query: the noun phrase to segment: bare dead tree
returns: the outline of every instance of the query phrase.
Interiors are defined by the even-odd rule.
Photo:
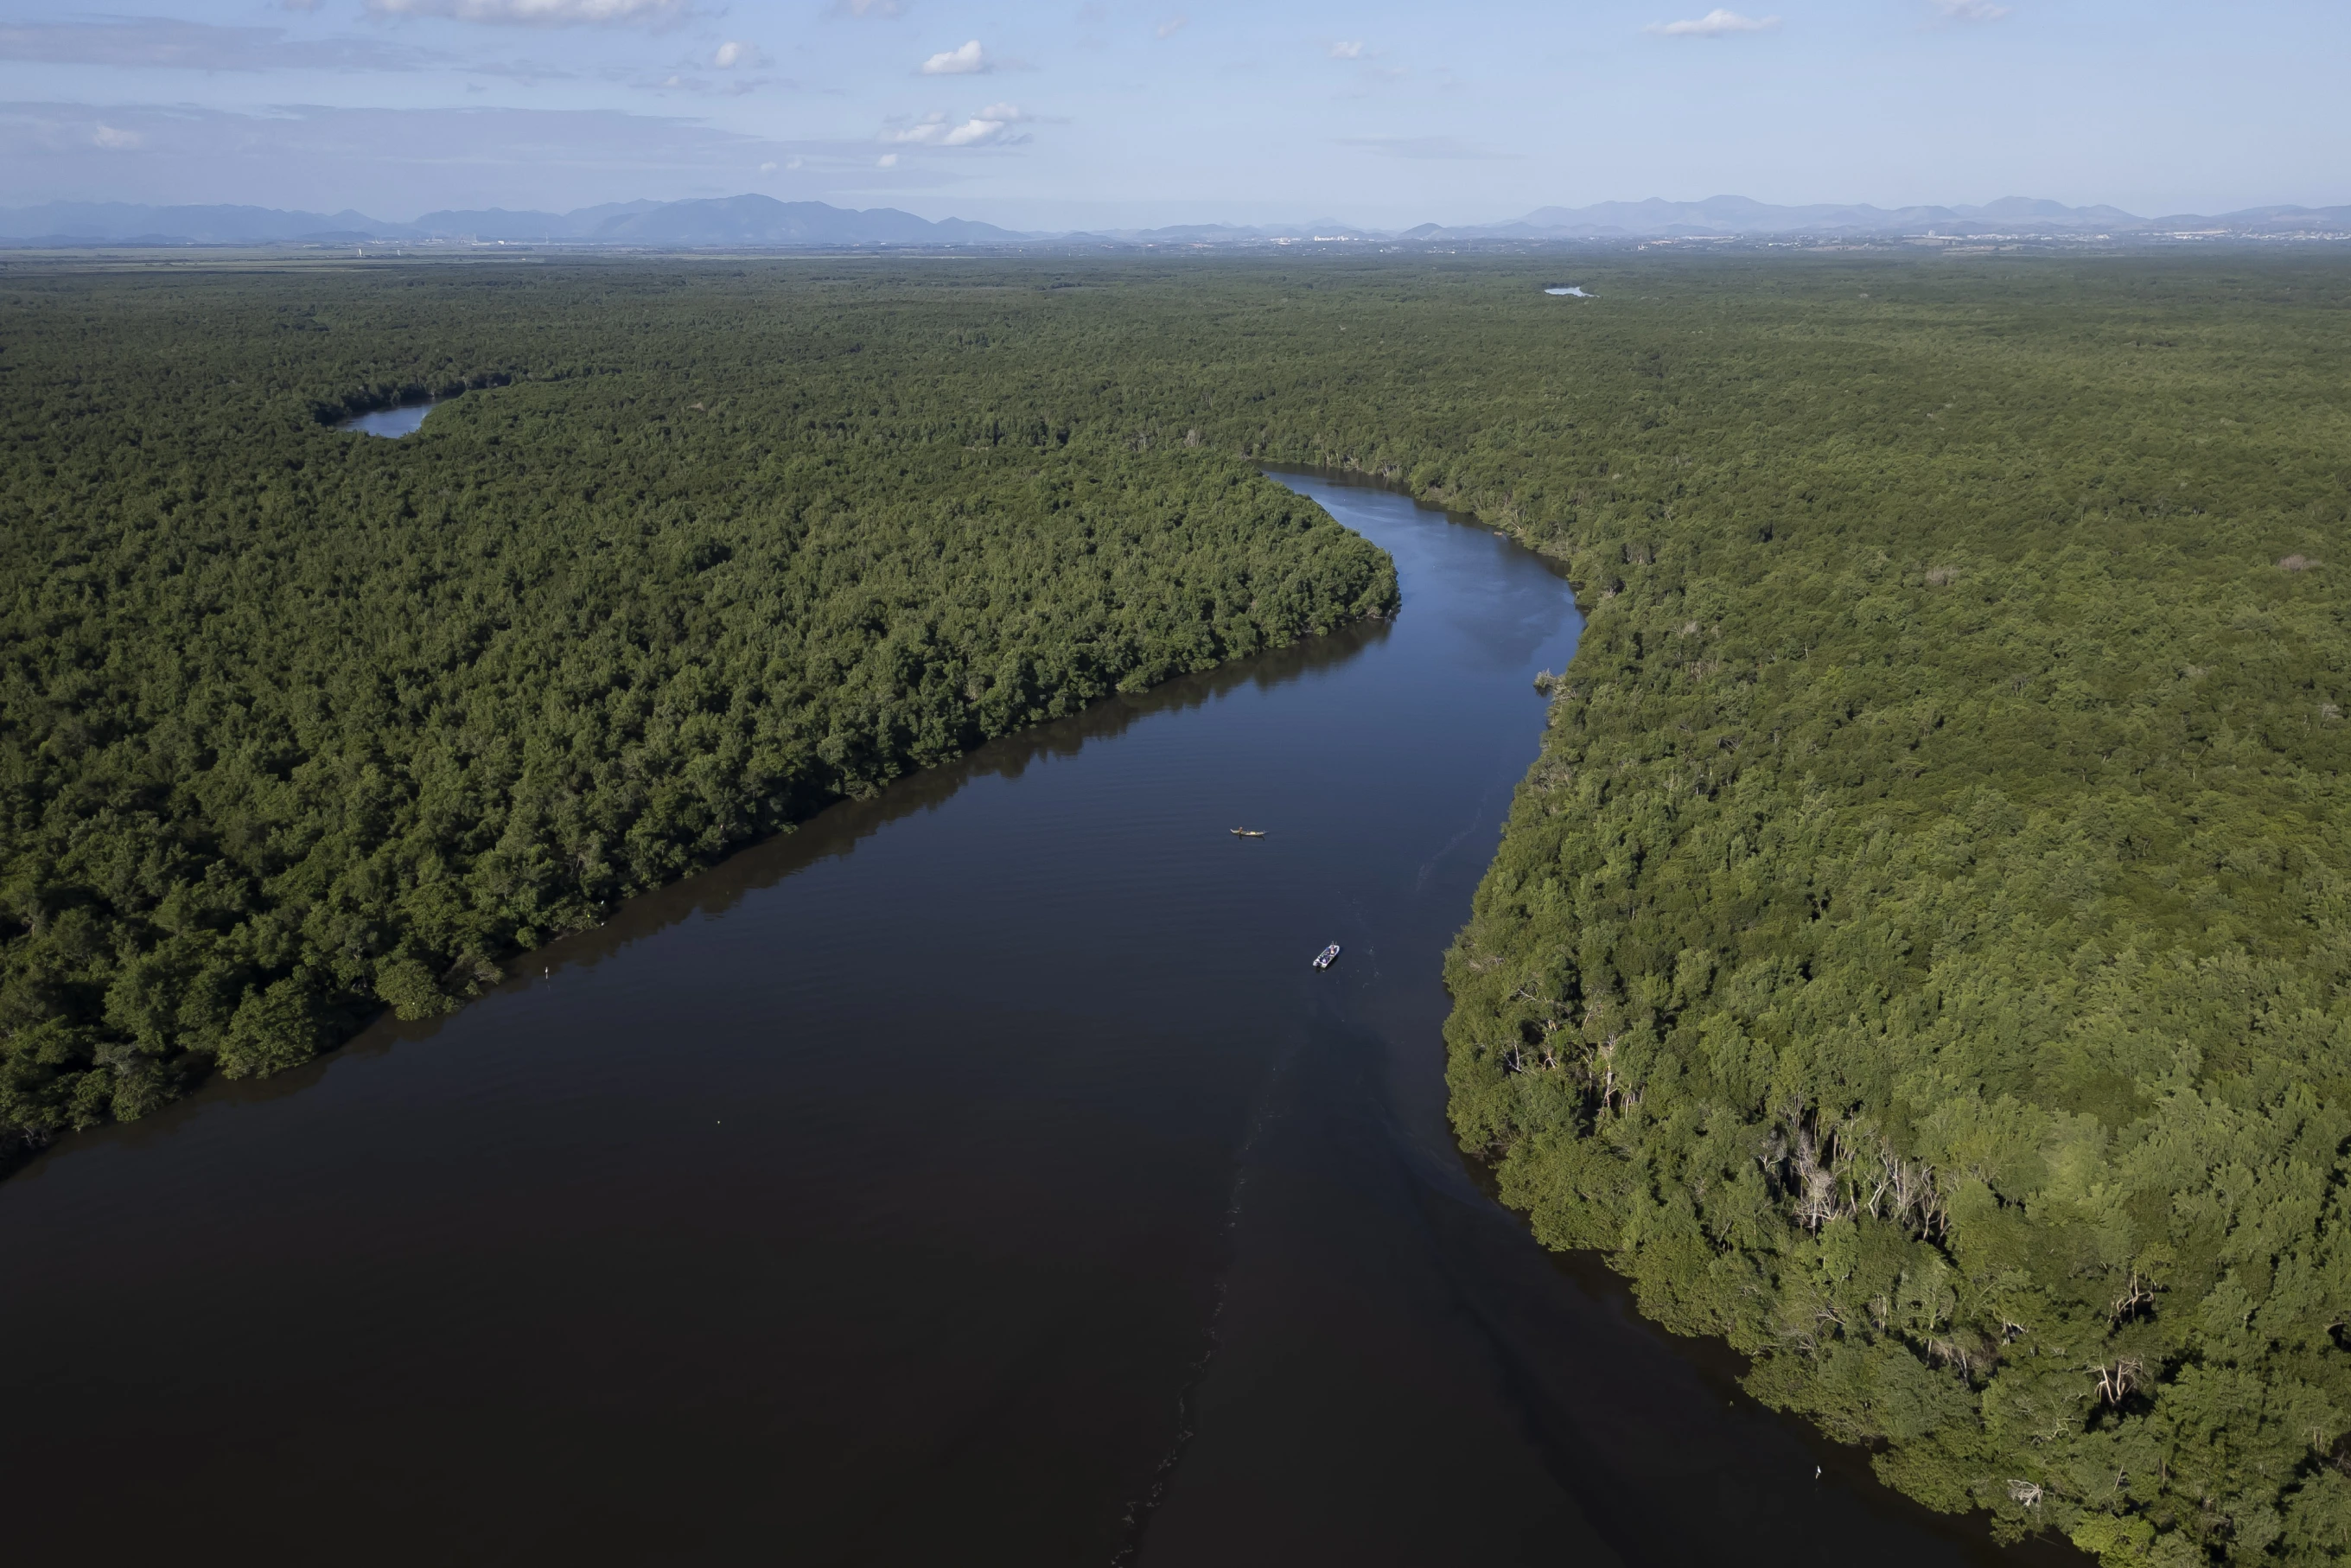
[[[2134,1316],[2141,1307],[2151,1305],[2156,1297],[2152,1280],[2143,1280],[2135,1266],[2130,1270],[2124,1288],[2110,1305],[2110,1322],[2117,1325]]]
[[[2131,1390],[2144,1379],[2144,1364],[2137,1357],[2118,1357],[2112,1367],[2099,1362],[2084,1370],[2095,1370],[2098,1377],[2097,1387],[2101,1402],[2118,1407]]]

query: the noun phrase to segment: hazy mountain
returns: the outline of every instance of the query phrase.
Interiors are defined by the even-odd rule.
[[[2266,206],[2221,214],[2141,218],[2110,206],[2077,206],[2017,196],[1979,205],[1881,207],[1866,204],[1776,205],[1730,194],[1690,202],[1609,202],[1581,207],[1546,206],[1504,223],[1453,226],[1426,224],[1394,235],[1322,217],[1301,225],[1235,225],[1201,224],[1091,234],[1029,235],[965,219],[927,220],[894,208],[857,210],[746,194],[724,198],[608,204],[561,213],[497,209],[437,211],[408,223],[387,223],[350,210],[330,214],[256,207],[62,203],[0,211],[0,246],[123,244],[186,245],[350,244],[424,240],[608,245],[649,248],[982,245],[1050,238],[1064,244],[1259,246],[1313,239],[1599,243],[1713,235],[1732,237],[2011,234],[2142,236],[2218,231],[2245,235],[2351,234],[2351,207]]]
[[[952,218],[934,222],[894,209],[849,210],[817,202],[781,202],[763,195],[747,194],[734,197],[675,202],[614,215],[596,225],[587,238],[638,245],[789,246],[880,244],[963,244],[1015,241],[1028,236],[989,225]]]
[[[1228,244],[1255,242],[1274,236],[1264,228],[1213,224],[1173,225],[1158,228],[1113,231],[1092,237],[1119,239],[1147,243],[1186,244]]]
[[[0,210],[0,237],[13,240],[48,239],[90,243],[162,243],[242,244],[291,241],[334,235],[339,243],[351,235],[398,232],[403,225],[387,225],[351,210],[329,214],[246,206],[162,206],[111,203],[54,203],[37,206]]]
[[[2046,223],[2073,227],[2098,227],[2126,226],[2145,221],[2113,206],[2069,207],[2053,201],[2010,196],[1980,206],[1961,205],[1950,209],[1962,218],[2010,223]]]
[[[613,218],[660,207],[665,204],[646,200],[619,204],[607,204],[561,214],[499,209],[438,211],[423,214],[407,228],[428,236],[519,241],[586,238],[600,225]]]
[[[1946,233],[1988,232],[2002,229],[2105,231],[2138,225],[2143,220],[2114,207],[2071,207],[2051,201],[2011,197],[1983,205],[1917,206],[1886,209],[1865,204],[1777,205],[1733,195],[1721,195],[1697,202],[1675,203],[1654,198],[1637,203],[1604,203],[1580,208],[1543,207],[1510,223],[1480,227],[1475,233],[1502,235],[1627,238],[1711,235],[1749,236],[1759,235],[1918,232],[1928,227]],[[1447,230],[1448,235],[1474,231]]]
[[[1238,225],[1214,224],[1180,225],[1144,229],[1124,229],[1054,236],[1070,240],[1090,240],[1152,244],[1256,244],[1283,240],[1384,239],[1397,237],[1388,231],[1370,229],[1325,216],[1300,224]]]
[[[717,199],[610,204],[561,214],[499,209],[430,212],[411,224],[389,223],[350,211],[329,214],[237,206],[153,206],[120,204],[58,204],[0,211],[0,242],[248,245],[292,242],[348,244],[359,241],[438,239],[595,242],[645,246],[807,246],[1002,243],[1028,237],[995,225],[953,218],[934,222],[894,209],[850,210],[815,202],[784,203],[758,194]]]
[[[2147,220],[2141,226],[2147,231],[2191,231],[2219,227],[2235,231],[2255,231],[2283,234],[2317,232],[2340,234],[2351,230],[2351,206],[2335,206],[2313,209],[2290,204],[2246,209],[2213,217],[2193,214],[2176,214]]]
[[[559,214],[497,209],[424,214],[409,229],[434,236],[483,240],[594,242],[644,246],[821,246],[882,244],[922,245],[998,243],[1027,237],[994,225],[952,218],[933,222],[896,209],[846,210],[819,202],[784,202],[756,193],[723,198],[611,204]]]
[[[2217,215],[2175,215],[2149,220],[2108,205],[2074,206],[2044,199],[2009,197],[1983,204],[1919,205],[1886,209],[1865,204],[1776,205],[1730,194],[1693,202],[1612,202],[1577,208],[1549,205],[1506,223],[1453,227],[1425,224],[1400,237],[1420,240],[1476,238],[1559,239],[1638,239],[1703,236],[1936,235],[1958,236],[1991,234],[2153,235],[2172,232],[2216,229],[2242,234],[2351,233],[2351,208],[2261,207]]]

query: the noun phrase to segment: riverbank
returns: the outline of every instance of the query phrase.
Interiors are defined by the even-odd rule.
[[[775,329],[703,333],[690,374],[630,336],[605,277],[553,284],[529,312],[463,278],[439,284],[444,360],[386,366],[409,336],[404,310],[348,277],[307,279],[337,323],[287,348],[282,280],[72,276],[26,287],[21,361],[3,415],[23,438],[0,580],[14,587],[5,763],[13,816],[0,872],[20,925],[0,947],[0,1160],[75,1129],[150,1114],[208,1074],[262,1077],[300,1064],[382,1010],[422,1019],[482,994],[509,958],[820,810],[1017,728],[1392,609],[1394,571],[1378,553],[1228,458],[1024,429],[1009,446],[965,441],[959,405],[941,404],[919,434],[878,413],[802,423],[820,372],[774,386]],[[323,427],[300,411],[381,404],[396,389],[508,381],[435,405],[429,438],[383,441]],[[871,378],[913,385],[925,343],[837,357],[827,402],[852,411]],[[475,364],[556,357],[540,377],[462,370]]]
[[[122,1529],[154,1544],[232,1528],[264,1555],[330,1537],[350,1562],[402,1562],[455,1540],[479,1553],[724,1559],[785,1533],[812,1563],[1008,1550],[1035,1562],[1101,1562],[1129,1547],[1145,1567],[1321,1548],[1353,1562],[1690,1560],[1815,1561],[1822,1551],[1949,1565],[1973,1560],[1869,1492],[1815,1482],[1806,1437],[1677,1356],[1611,1293],[1561,1272],[1470,1181],[1444,1118],[1437,955],[1461,920],[1545,715],[1531,673],[1566,663],[1577,631],[1559,577],[1512,545],[1369,491],[1314,490],[1399,565],[1402,612],[1100,704],[843,803],[545,950],[549,975],[511,978],[454,1016],[374,1025],[349,1048],[273,1081],[217,1084],[150,1118],[62,1145],[0,1191],[0,1244],[27,1285],[0,1299],[0,1333],[47,1350],[0,1380],[11,1404],[53,1414],[0,1447],[8,1472],[57,1502],[22,1525],[28,1551],[70,1519],[131,1426],[183,1456]],[[131,1333],[134,1313],[174,1301],[172,1341]],[[1307,961],[1332,939],[1348,956],[1325,975]]]
[[[2344,1255],[2341,904],[2346,650],[2327,561],[2346,517],[2335,452],[2349,275],[2335,262],[2236,257],[1986,262],[1648,256],[1587,277],[1599,306],[1552,299],[1511,259],[960,265],[953,279],[879,258],[710,270],[579,269],[560,281],[651,320],[737,320],[760,350],[777,417],[743,423],[689,383],[670,402],[570,401],[604,373],[557,319],[512,314],[491,338],[429,351],[542,369],[477,434],[508,460],[527,440],[592,466],[690,444],[727,486],[699,497],[588,496],[624,556],[676,522],[649,568],[684,582],[729,582],[727,507],[904,450],[964,455],[912,478],[904,514],[930,551],[1023,507],[1068,519],[1052,460],[1350,464],[1462,507],[1567,560],[1593,619],[1455,959],[1454,1116],[1549,1242],[1606,1249],[1661,1322],[1753,1353],[1756,1392],[1877,1450],[1882,1474],[1940,1509],[1986,1508],[2001,1531],[2061,1530],[2125,1568],[2201,1552],[2325,1563],[2351,1548],[2340,1456],[2351,1369],[2327,1314]],[[669,725],[645,774],[622,747],[615,786],[695,808],[697,781],[675,761],[736,694],[684,689],[620,724]],[[47,991],[59,970],[12,989],[19,1029],[56,995],[136,1019],[139,988]],[[304,396],[431,381],[413,341],[382,340],[378,364]],[[337,811],[370,804],[341,779],[281,779],[266,735],[239,758],[263,789],[298,783]],[[1167,616],[1117,591],[1155,629],[1263,596],[1180,588]],[[396,476],[402,446],[313,433],[313,451]],[[329,899],[304,908],[329,954],[380,958]],[[462,668],[497,623],[451,613],[433,656]],[[391,483],[375,495],[395,527],[446,497]],[[47,564],[67,592],[96,591],[70,538]],[[1102,492],[1153,517],[1167,495],[1147,477]],[[436,883],[433,863],[392,862],[374,886]],[[1082,570],[1099,538],[1078,533],[1044,564]],[[920,407],[880,365],[920,362]],[[60,728],[53,761],[109,736]],[[872,630],[851,593],[837,630]],[[662,646],[661,621],[614,632]]]

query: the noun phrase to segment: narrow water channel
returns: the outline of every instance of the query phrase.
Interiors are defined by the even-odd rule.
[[[825,816],[544,953],[495,995],[435,1025],[381,1025],[326,1061],[261,1085],[217,1084],[160,1117],[70,1140],[0,1186],[0,1458],[24,1561],[225,1554],[258,1563],[1964,1563],[1994,1554],[1873,1487],[1854,1462],[1750,1405],[1707,1358],[1640,1323],[1612,1281],[1545,1256],[1459,1160],[1443,1122],[1438,956],[1460,923],[1543,721],[1531,674],[1564,664],[1580,627],[1567,586],[1531,554],[1377,490],[1288,478],[1397,559],[1403,614],[1048,726]]]

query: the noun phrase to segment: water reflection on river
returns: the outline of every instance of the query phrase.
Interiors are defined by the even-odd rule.
[[[434,404],[431,402],[419,402],[370,412],[339,422],[334,428],[381,437],[396,438],[416,432]]]
[[[1612,1281],[1556,1264],[1479,1191],[1443,1124],[1438,956],[1465,913],[1543,717],[1531,675],[1564,664],[1579,627],[1565,584],[1525,551],[1375,491],[1291,479],[1398,559],[1404,614],[1050,725],[826,816],[530,960],[528,977],[437,1025],[381,1025],[329,1061],[262,1085],[219,1085],[152,1121],[79,1137],[0,1186],[0,1382],[12,1547],[26,1560],[222,1552],[259,1563],[1960,1563],[1990,1550],[1935,1526],[1633,1317]],[[1346,951],[1328,974],[1307,963],[1330,940]]]

